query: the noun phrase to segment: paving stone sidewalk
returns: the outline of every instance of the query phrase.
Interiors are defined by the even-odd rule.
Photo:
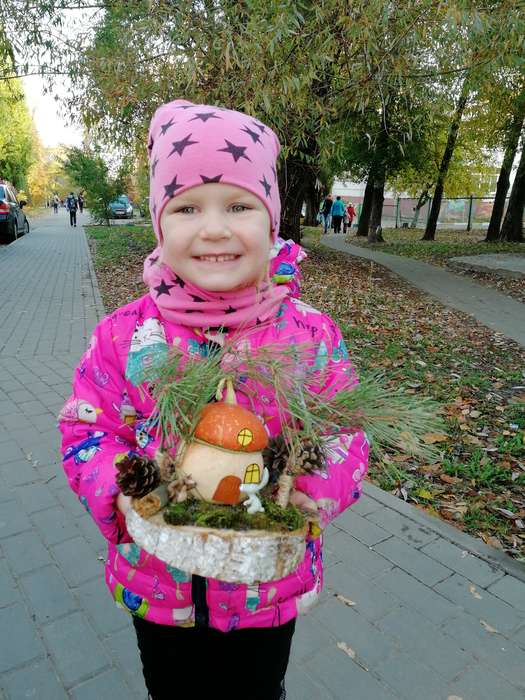
[[[129,616],[114,607],[102,581],[104,543],[93,523],[67,487],[59,459],[55,416],[69,392],[71,375],[98,317],[103,313],[82,228],[70,229],[60,214],[37,221],[30,235],[0,250],[0,625],[0,700],[64,700],[144,700],[146,696]],[[522,700],[525,694],[525,568],[488,547],[368,484],[365,496],[354,509],[342,515],[326,533],[326,585],[321,604],[298,623],[288,681],[290,700],[450,700]]]
[[[445,305],[469,314],[488,327],[525,346],[525,304],[492,289],[450,272],[443,268],[414,259],[393,255],[380,250],[361,247],[347,242],[342,234],[328,234],[322,236],[321,241],[327,247],[376,262],[386,267],[415,286],[436,298]]]

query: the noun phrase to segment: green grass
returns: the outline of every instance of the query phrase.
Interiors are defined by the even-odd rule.
[[[379,248],[383,252],[435,262],[446,262],[449,258],[464,255],[471,255],[497,253],[517,253],[525,255],[525,243],[497,242],[485,243],[484,238],[486,234],[482,231],[473,231],[469,232],[443,229],[438,229],[435,241],[422,241],[423,230],[386,229],[382,232],[386,243],[369,245],[366,238],[358,237],[352,232],[352,236],[347,236],[347,240],[353,244],[365,247]]]
[[[447,458],[443,460],[443,470],[445,474],[461,478],[470,481],[473,487],[482,488],[492,488],[496,486],[503,486],[507,484],[509,480],[509,471],[492,462],[483,451],[478,449],[473,451],[468,460],[461,462],[455,461]]]
[[[511,529],[509,522],[497,516],[480,507],[472,506],[468,508],[463,521],[467,531],[473,533],[481,531],[501,536],[507,535]]]
[[[117,265],[126,263],[130,256],[146,256],[155,248],[156,241],[151,227],[138,226],[131,224],[127,225],[107,226],[85,226],[90,241],[95,242],[95,262],[96,266],[111,264]]]
[[[525,436],[524,432],[520,431],[512,436],[501,436],[496,439],[495,443],[499,450],[514,457],[525,459],[525,444],[524,440]]]

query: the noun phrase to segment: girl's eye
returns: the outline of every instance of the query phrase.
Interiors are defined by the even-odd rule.
[[[190,206],[187,206],[183,207],[179,208],[181,209],[177,209],[175,213],[190,214],[194,213],[195,209],[194,207]]]
[[[235,212],[242,212],[247,211],[249,207],[243,204],[236,204],[232,205],[232,211]]]

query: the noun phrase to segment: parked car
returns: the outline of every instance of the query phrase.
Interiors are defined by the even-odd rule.
[[[121,195],[118,197],[109,204],[109,212],[111,218],[133,218],[133,207],[131,202],[126,195]]]
[[[9,243],[15,240],[20,236],[29,232],[29,223],[22,209],[28,203],[22,199],[18,201],[14,188],[9,183],[0,182],[0,243]]]

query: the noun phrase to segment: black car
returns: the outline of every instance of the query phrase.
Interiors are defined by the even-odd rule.
[[[24,200],[18,201],[14,190],[12,186],[5,183],[0,183],[0,243],[9,243],[15,240],[20,236],[29,232],[29,224],[25,215],[22,210],[26,203]]]

